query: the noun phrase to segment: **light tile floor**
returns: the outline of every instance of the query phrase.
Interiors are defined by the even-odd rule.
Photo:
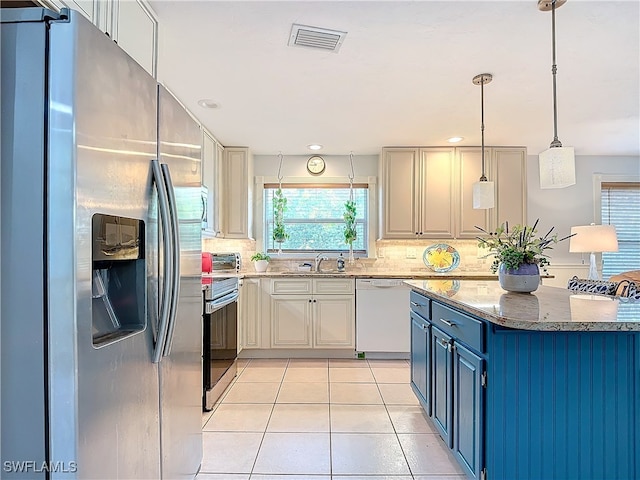
[[[212,411],[203,414],[203,432],[204,452],[201,472],[195,480],[462,480],[466,477],[422,410],[409,385],[409,362],[403,360],[266,359],[239,360],[238,375]]]

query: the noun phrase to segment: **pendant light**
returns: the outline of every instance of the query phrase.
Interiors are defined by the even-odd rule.
[[[487,180],[485,173],[485,158],[484,135],[484,97],[483,93],[484,85],[492,82],[492,74],[484,73],[475,76],[472,81],[476,85],[480,85],[481,89],[481,136],[482,140],[481,151],[481,166],[482,170],[480,180],[472,185],[473,198],[473,209],[487,209],[495,207],[494,183]]]
[[[557,71],[556,58],[555,25],[555,10],[566,2],[566,0],[538,0],[538,8],[542,11],[547,11],[551,10],[552,14],[552,77],[554,137],[549,149],[539,154],[540,188],[542,189],[563,188],[576,184],[575,173],[575,155],[573,147],[563,147],[558,138],[557,131],[556,75]]]

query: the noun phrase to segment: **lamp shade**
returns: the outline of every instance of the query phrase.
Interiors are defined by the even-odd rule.
[[[494,182],[483,180],[476,182],[472,185],[473,207],[475,209],[485,209],[494,208],[495,204],[494,186]]]
[[[613,252],[618,251],[618,244],[616,231],[614,225],[587,225],[583,226],[575,226],[571,228],[571,235],[576,234],[570,238],[569,251],[573,253],[602,252]]]
[[[544,189],[563,188],[576,184],[575,169],[575,155],[573,147],[552,147],[547,150],[539,154],[540,188]]]

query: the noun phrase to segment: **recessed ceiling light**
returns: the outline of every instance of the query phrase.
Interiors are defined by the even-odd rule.
[[[463,137],[452,137],[447,140],[450,143],[457,143],[463,140],[465,138]]]
[[[214,109],[219,108],[219,104],[214,101],[215,100],[207,99],[202,99],[197,102],[199,106],[203,108]]]
[[[307,146],[310,150],[315,150],[313,151],[319,150],[323,148],[323,146],[319,144],[311,144]]]

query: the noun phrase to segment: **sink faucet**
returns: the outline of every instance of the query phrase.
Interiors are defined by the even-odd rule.
[[[328,260],[329,258],[322,252],[321,252],[316,255],[315,260],[315,272],[320,272],[320,266],[322,261],[324,260]]]

